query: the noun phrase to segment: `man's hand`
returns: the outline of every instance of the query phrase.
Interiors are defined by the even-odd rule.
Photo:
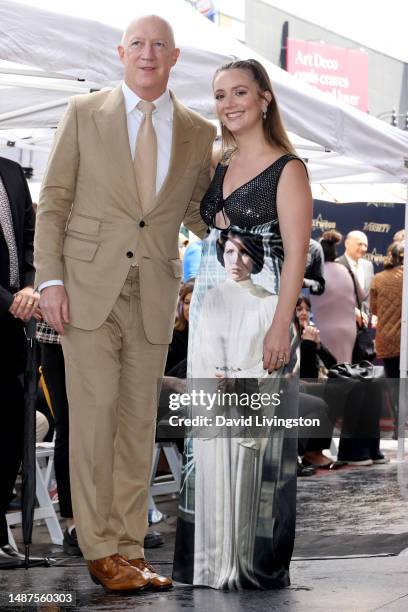
[[[33,287],[27,286],[17,292],[14,296],[13,302],[8,311],[16,318],[18,318],[24,321],[29,321],[35,314],[37,310],[40,296],[37,292],[34,291]]]
[[[40,306],[43,318],[51,327],[61,335],[64,335],[64,325],[69,323],[69,300],[64,286],[58,285],[54,285],[45,288],[41,291],[40,300]]]

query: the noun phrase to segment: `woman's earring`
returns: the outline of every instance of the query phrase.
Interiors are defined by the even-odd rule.
[[[267,116],[267,108],[268,107],[264,108],[262,114],[263,120],[265,120]]]

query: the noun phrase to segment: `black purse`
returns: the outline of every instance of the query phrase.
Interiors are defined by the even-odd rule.
[[[368,361],[364,361],[355,364],[345,363],[337,364],[329,370],[327,383],[325,387],[324,399],[328,404],[333,414],[343,419],[341,438],[370,439],[379,437],[379,427],[378,423],[385,395],[385,390],[387,386],[387,380],[384,375],[384,370],[383,366],[374,365]]]
[[[367,327],[363,323],[361,327],[357,327],[357,333],[355,343],[353,348],[352,359],[353,363],[356,363],[364,361],[372,362],[376,359],[376,354],[374,342]]]
[[[367,360],[360,361],[362,362],[352,364],[346,363],[337,364],[328,370],[328,378],[344,381],[351,381],[368,382],[384,378],[384,368],[381,366],[376,366]]]
[[[362,321],[362,325],[357,325],[357,332],[352,354],[352,358],[353,364],[363,361],[373,362],[376,357],[375,345],[367,326]],[[360,301],[356,284],[355,276],[348,265],[346,267],[351,275],[357,304],[362,319],[361,301]]]

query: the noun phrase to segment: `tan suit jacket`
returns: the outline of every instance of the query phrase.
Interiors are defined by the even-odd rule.
[[[60,123],[44,180],[38,208],[35,247],[36,286],[48,280],[63,279],[70,301],[70,321],[73,326],[87,330],[98,329],[108,316],[123,286],[132,262],[137,261],[140,268],[142,318],[147,339],[154,344],[168,344],[171,338],[182,267],[178,252],[178,235],[181,222],[202,238],[207,228],[200,216],[199,204],[209,184],[211,151],[216,129],[206,120],[182,105],[172,96],[174,105],[172,150],[168,174],[152,209],[143,215],[138,197],[133,163],[128,139],[127,122],[122,90],[119,86],[113,90],[77,96],[71,99],[67,111]]]

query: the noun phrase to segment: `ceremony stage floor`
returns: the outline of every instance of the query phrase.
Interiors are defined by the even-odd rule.
[[[390,464],[362,468],[348,467],[332,472],[320,470],[315,476],[298,479],[298,516],[295,548],[291,571],[292,587],[279,591],[259,591],[221,592],[203,588],[194,588],[177,584],[172,591],[160,594],[151,592],[122,596],[108,594],[91,582],[83,558],[66,557],[59,547],[50,544],[47,531],[43,525],[36,525],[33,536],[32,554],[46,554],[58,560],[51,568],[37,568],[0,571],[1,610],[94,610],[119,611],[123,610],[181,612],[196,610],[203,612],[227,612],[265,610],[297,612],[373,612],[381,609],[387,612],[405,612],[408,608],[408,462],[396,463],[396,442],[384,441],[383,447],[392,460]],[[160,572],[167,575],[171,574],[177,503],[175,498],[165,497],[157,505],[168,518],[154,527],[165,537],[165,546],[146,551],[146,556]],[[50,604],[39,607],[23,608],[5,605],[5,594],[21,592],[57,593],[73,591],[76,597],[76,607],[65,608]],[[14,529],[16,540],[20,539],[19,529]]]

